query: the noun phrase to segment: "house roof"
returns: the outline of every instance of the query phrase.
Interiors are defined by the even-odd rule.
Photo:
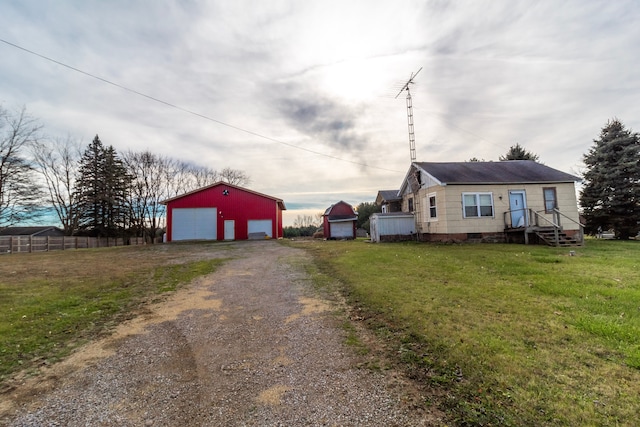
[[[219,186],[224,186],[253,194],[259,196],[274,200],[282,210],[286,210],[286,207],[282,199],[281,199],[244,188],[227,183],[227,182],[220,181],[213,184],[203,187],[197,189],[162,201],[158,202],[165,205],[175,200],[203,191]]]
[[[376,200],[376,201],[380,200],[380,203],[385,202],[399,201],[403,198],[397,194],[399,194],[399,190],[379,190],[378,192],[378,196]]]
[[[423,170],[444,185],[449,184],[496,184],[517,183],[521,184],[530,183],[545,183],[576,182],[582,179],[530,160],[512,160],[510,161],[484,162],[447,162],[443,163],[425,162],[417,162],[413,164]]]
[[[52,226],[29,226],[27,227],[7,227],[3,229],[0,229],[0,235],[5,236],[19,236],[17,235],[26,236],[35,236],[42,233],[52,230],[56,231],[63,234],[64,232],[60,228]]]

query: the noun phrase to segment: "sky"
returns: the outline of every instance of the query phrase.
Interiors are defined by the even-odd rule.
[[[252,179],[246,188],[285,200],[285,225],[291,225],[298,215],[315,215],[341,199],[349,203],[374,202],[378,190],[398,189],[410,165],[405,83],[416,73],[411,88],[417,162],[467,161],[472,158],[495,161],[517,143],[537,155],[546,165],[578,176],[583,169],[582,159],[609,119],[617,118],[634,131],[640,130],[640,5],[637,0],[505,0],[361,1],[335,0],[275,1],[217,0],[1,0],[0,5],[0,107],[11,110],[25,109],[40,121],[49,138],[72,137],[87,146],[95,135],[118,151],[145,150],[220,170],[227,167],[244,171]]]

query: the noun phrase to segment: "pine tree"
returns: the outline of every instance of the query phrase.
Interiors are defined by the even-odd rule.
[[[626,239],[637,234],[640,229],[639,223],[640,219],[640,136],[628,130],[620,120],[614,118],[608,122],[601,131],[599,139],[594,140],[594,145],[584,157],[584,162],[587,169],[583,176],[585,184],[580,197],[580,201],[587,224],[587,231],[593,234],[599,229],[605,230],[610,228],[614,230],[618,238]]]
[[[124,229],[128,225],[130,217],[128,207],[127,198],[130,188],[131,180],[123,163],[112,146],[105,148],[105,180],[106,184],[105,189],[105,227],[109,235],[114,236]]]
[[[126,226],[128,222],[128,212],[126,208],[126,199],[131,181],[122,162],[112,146],[104,147],[97,134],[85,151],[80,162],[79,175],[76,184],[76,198],[78,202],[78,221],[79,229],[91,235],[107,237],[117,236]]]
[[[76,183],[75,197],[78,202],[77,208],[78,216],[78,229],[97,236],[101,236],[105,235],[105,231],[102,227],[103,221],[102,208],[103,192],[104,184],[103,180],[104,176],[103,170],[104,160],[104,147],[97,134],[83,154],[80,161],[79,174]]]
[[[518,143],[515,145],[510,147],[509,151],[507,152],[505,156],[500,156],[499,159],[500,161],[513,160],[531,160],[538,163],[539,156],[533,153],[528,151]]]

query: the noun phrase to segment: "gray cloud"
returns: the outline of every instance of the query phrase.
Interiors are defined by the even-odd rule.
[[[418,161],[461,161],[473,157],[496,159],[515,141],[536,152],[547,165],[569,171],[581,158],[608,119],[616,115],[634,130],[640,130],[637,104],[640,88],[637,54],[640,43],[640,2],[629,0],[606,2],[598,0],[498,0],[480,3],[476,0],[355,1],[323,0],[270,2],[198,0],[48,2],[25,0],[3,4],[0,18],[1,37],[91,73],[231,125],[291,144],[280,144],[176,110],[71,71],[0,43],[0,101],[6,109],[25,105],[31,114],[43,120],[47,132],[90,140],[96,133],[119,149],[147,149],[216,167],[228,166],[249,171],[257,190],[270,194],[321,191],[331,194],[356,188],[366,191],[397,186],[404,174],[353,165],[353,161],[405,172],[409,161],[406,114],[403,99],[372,97],[370,93],[388,93],[420,67],[424,67],[412,89]],[[344,159],[339,160],[298,150],[289,145],[297,145]],[[342,93],[360,84],[359,91]]]
[[[337,100],[320,95],[298,85],[289,84],[284,87],[277,86],[274,91],[279,94],[274,100],[279,113],[283,116],[288,124],[302,134],[320,143],[343,151],[347,153],[357,153],[363,151],[367,145],[366,133],[358,124],[359,117],[362,112]]]

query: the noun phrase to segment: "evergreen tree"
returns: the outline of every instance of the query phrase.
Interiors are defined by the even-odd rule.
[[[130,222],[130,218],[129,209],[127,209],[128,193],[130,192],[131,180],[123,163],[112,146],[108,146],[105,150],[105,180],[106,184],[105,189],[105,225],[108,235],[114,236],[127,227]]]
[[[355,210],[358,213],[357,228],[364,228],[368,232],[370,232],[370,223],[369,219],[372,214],[381,212],[381,206],[376,205],[376,203],[372,202],[363,202],[358,204]]]
[[[499,159],[500,161],[513,160],[531,160],[537,162],[539,159],[538,155],[528,151],[518,143],[515,146],[511,146],[509,150],[505,156],[500,156]]]
[[[128,220],[126,205],[126,198],[131,181],[122,162],[118,157],[112,146],[104,147],[97,134],[85,151],[80,161],[79,174],[76,184],[76,199],[78,203],[78,225],[80,230],[92,235],[106,237],[116,236],[126,227]]]
[[[584,157],[586,171],[583,176],[585,185],[580,197],[580,201],[587,224],[587,231],[593,235],[599,228],[603,230],[613,228],[618,238],[626,239],[637,234],[640,229],[638,222],[640,218],[640,136],[627,129],[620,120],[614,118],[608,122],[601,132],[599,139],[594,140],[594,145]]]
[[[77,201],[78,223],[79,230],[91,230],[93,234],[98,236],[104,235],[104,231],[100,228],[103,222],[102,211],[102,193],[104,185],[103,181],[104,147],[97,134],[94,139],[89,145],[81,157],[78,175],[76,182],[75,197]]]

